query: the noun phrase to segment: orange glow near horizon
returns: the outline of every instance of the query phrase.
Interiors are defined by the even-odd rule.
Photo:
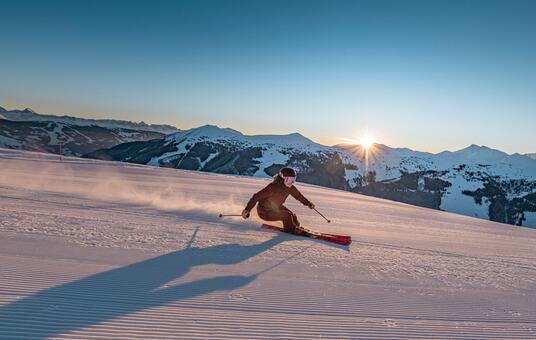
[[[365,166],[365,171],[369,171],[369,164],[371,160],[374,160],[376,152],[379,151],[375,147],[375,139],[368,131],[358,139],[338,138],[346,142],[357,146],[358,148],[354,149],[357,155],[364,160]]]
[[[348,143],[360,146],[366,150],[368,150],[374,147],[375,141],[374,137],[368,133],[366,133],[358,139],[338,138]]]

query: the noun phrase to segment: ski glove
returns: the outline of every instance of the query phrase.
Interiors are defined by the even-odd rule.
[[[241,214],[244,219],[246,219],[250,217],[250,212],[248,210],[244,209]]]
[[[315,207],[314,203],[311,202],[308,206],[310,209],[314,209]]]

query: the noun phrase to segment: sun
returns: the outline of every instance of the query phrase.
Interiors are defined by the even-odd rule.
[[[367,131],[362,134],[360,138],[356,139],[351,139],[342,137],[338,137],[338,139],[342,140],[351,145],[360,146],[362,151],[367,153],[374,153],[374,150],[376,142],[374,136]]]
[[[374,140],[372,136],[368,135],[364,135],[366,136],[361,137],[359,141],[359,143],[363,148],[367,150],[371,148],[374,144]]]

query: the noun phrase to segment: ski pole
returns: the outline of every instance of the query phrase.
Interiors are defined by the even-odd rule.
[[[321,213],[315,208],[312,208],[321,216],[329,223],[332,221],[328,219]]]
[[[240,217],[243,215],[239,214],[221,214],[220,212],[219,216],[220,218],[225,217]]]

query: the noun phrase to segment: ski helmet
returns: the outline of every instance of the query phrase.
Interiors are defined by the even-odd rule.
[[[296,174],[295,170],[289,167],[285,167],[280,170],[278,175],[283,181],[284,185],[290,188],[294,183],[296,179]]]
[[[293,168],[289,167],[282,167],[279,173],[284,177],[296,177],[296,172]]]

